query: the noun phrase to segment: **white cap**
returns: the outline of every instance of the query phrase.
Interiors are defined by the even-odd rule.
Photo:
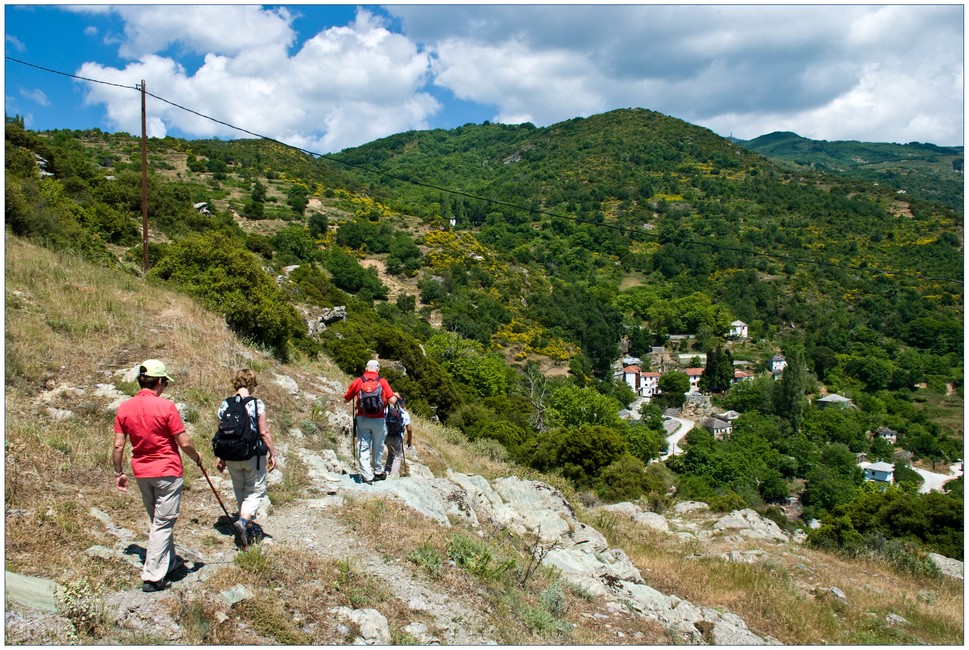
[[[368,361],[366,365],[366,371],[378,371],[380,367],[379,362],[375,359],[371,359],[373,360]]]

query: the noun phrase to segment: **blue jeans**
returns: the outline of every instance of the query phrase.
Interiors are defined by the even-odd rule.
[[[359,468],[361,476],[364,481],[372,481],[375,473],[380,473],[384,471],[383,462],[384,446],[386,435],[386,424],[384,418],[372,418],[358,415],[356,418],[358,447],[357,451]]]

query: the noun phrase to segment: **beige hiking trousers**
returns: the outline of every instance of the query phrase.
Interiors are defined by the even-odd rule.
[[[165,578],[166,574],[175,566],[176,558],[174,539],[174,527],[178,517],[183,483],[182,477],[161,477],[157,478],[136,478],[144,505],[151,522],[149,530],[145,561],[142,574],[142,581],[156,582]]]

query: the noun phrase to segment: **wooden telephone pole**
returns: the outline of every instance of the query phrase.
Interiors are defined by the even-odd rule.
[[[143,274],[147,276],[148,264],[148,218],[147,195],[147,153],[146,130],[146,92],[145,81],[141,80],[141,124],[142,130],[141,149],[142,183],[141,187],[142,191],[141,201],[142,213],[143,249]]]

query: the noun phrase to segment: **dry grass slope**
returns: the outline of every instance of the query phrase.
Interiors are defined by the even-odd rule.
[[[94,388],[104,382],[133,394],[135,385],[121,383],[118,374],[150,356],[164,359],[176,380],[166,395],[185,405],[186,420],[209,469],[215,465],[207,441],[215,423],[214,411],[235,368],[251,366],[261,379],[258,394],[271,405],[271,427],[280,446],[301,446],[319,451],[339,446],[342,434],[329,425],[325,413],[345,410],[341,395],[321,388],[323,384],[345,385],[350,379],[325,359],[284,364],[236,339],[218,316],[205,311],[191,299],[134,277],[92,266],[69,255],[61,255],[6,236],[5,568],[66,583],[86,580],[112,590],[138,589],[138,571],[124,563],[88,558],[83,552],[93,545],[115,542],[87,513],[95,505],[143,541],[145,516],[139,498],[115,492],[110,457],[113,414]],[[788,644],[963,644],[963,587],[953,581],[898,575],[885,566],[846,560],[803,548],[784,550],[762,565],[737,565],[708,557],[713,549],[684,546],[665,535],[649,533],[625,519],[578,507],[578,515],[626,552],[651,586],[701,605],[722,608],[740,615],[757,634],[771,635]],[[354,534],[356,543],[374,555],[403,565],[413,576],[449,598],[475,605],[499,644],[670,644],[676,642],[659,625],[628,612],[615,612],[558,582],[550,571],[537,571],[525,582],[512,568],[528,565],[527,541],[508,538],[499,532],[441,528],[393,502],[377,498],[352,500],[336,511],[329,523]],[[228,558],[211,579],[171,601],[172,613],[190,644],[341,644],[353,642],[353,634],[333,625],[329,607],[373,607],[388,617],[394,644],[415,642],[402,628],[416,616],[373,575],[353,561],[323,557],[294,542],[268,545]],[[417,440],[422,461],[439,477],[448,469],[492,478],[513,473],[553,483],[577,505],[581,500],[559,479],[531,474],[508,466],[447,427],[417,420]],[[179,542],[215,558],[232,546],[228,536],[215,527],[220,511],[196,466],[186,466],[186,491],[176,535]],[[301,498],[316,495],[298,458],[293,453],[286,458],[286,479],[269,491],[281,520],[300,516]],[[166,643],[106,625],[81,640],[93,643]],[[256,597],[227,610],[213,596],[238,582],[248,586]],[[314,401],[296,397],[272,379],[283,374],[320,397]],[[825,596],[832,585],[846,592],[847,605]],[[908,619],[908,626],[891,626],[885,620],[890,612]]]

